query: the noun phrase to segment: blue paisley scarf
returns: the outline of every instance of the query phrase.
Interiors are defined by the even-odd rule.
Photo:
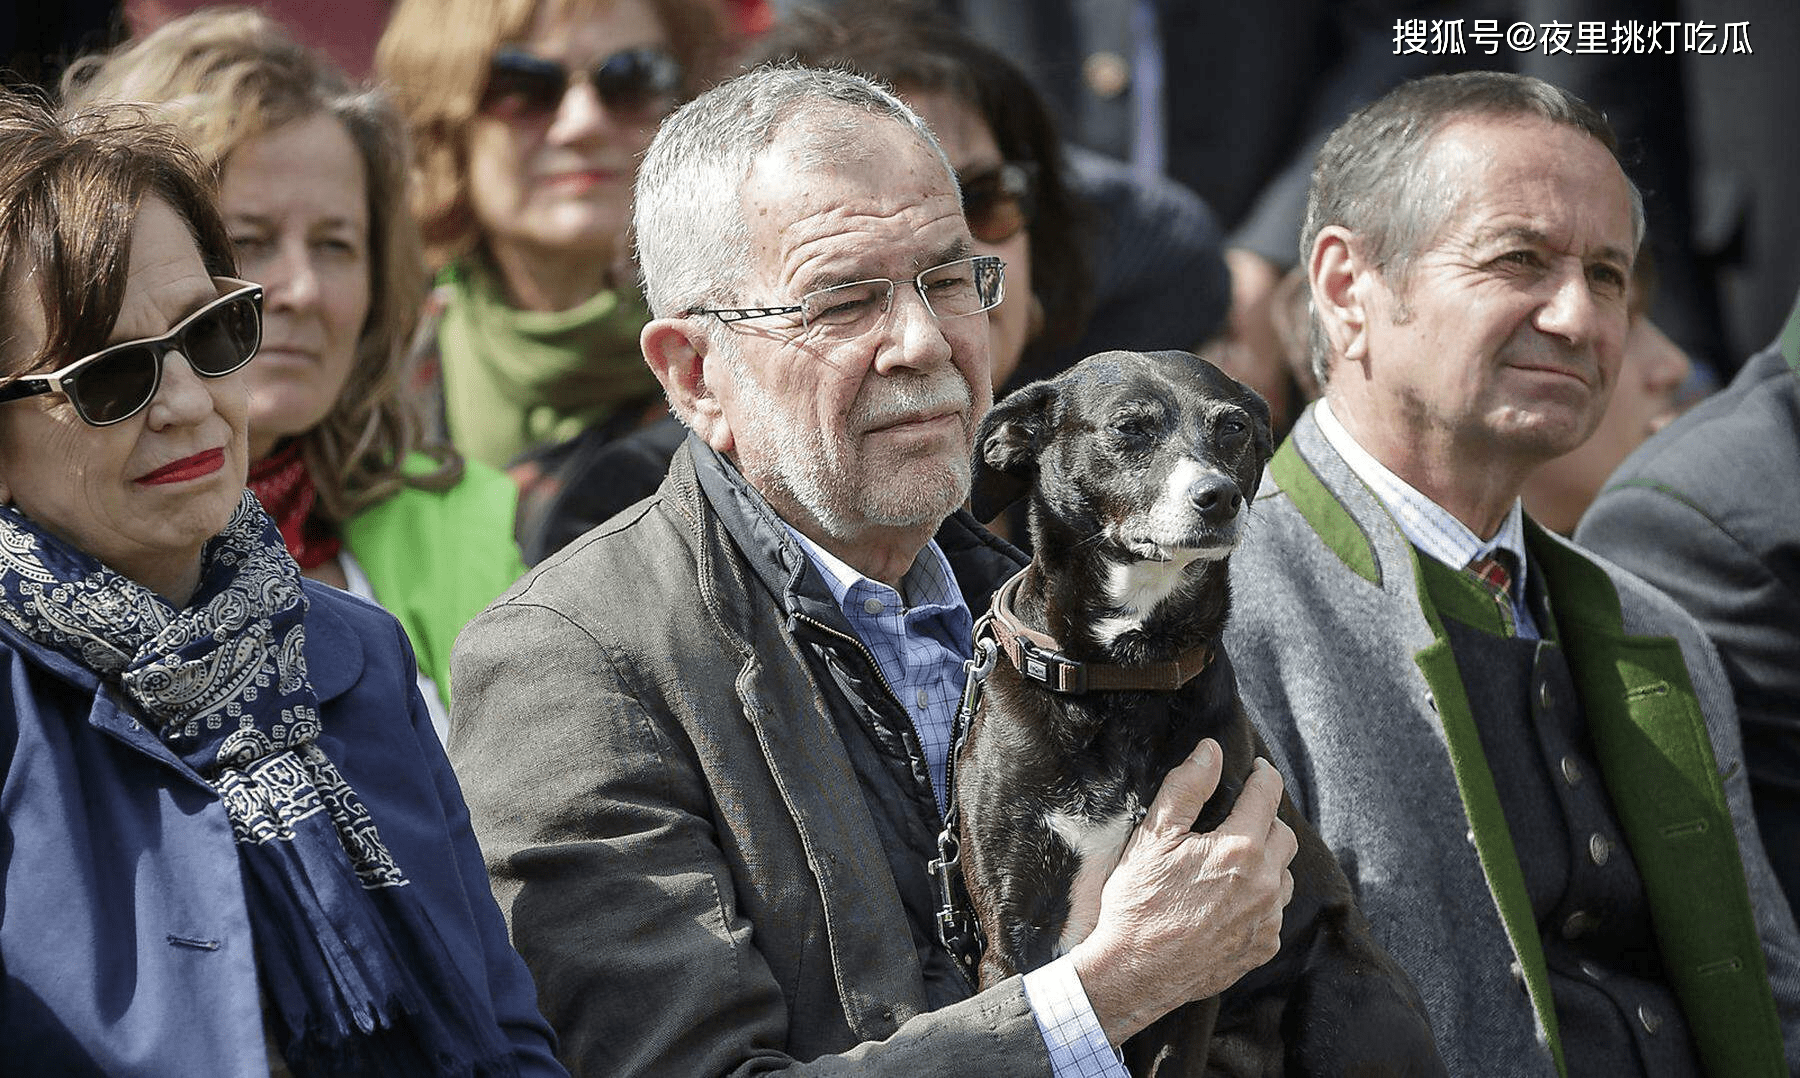
[[[474,996],[361,800],[317,744],[321,716],[304,657],[306,600],[299,572],[273,523],[248,491],[226,528],[203,548],[200,588],[182,610],[62,541],[10,507],[0,509],[0,617],[41,645],[62,652],[120,687],[161,741],[216,790],[232,822],[252,929],[258,973],[276,1046],[297,1078],[356,1075],[496,1076],[517,1074],[504,1038]]]

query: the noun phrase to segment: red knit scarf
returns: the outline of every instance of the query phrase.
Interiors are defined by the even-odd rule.
[[[337,556],[342,543],[323,523],[310,518],[318,494],[302,458],[298,442],[290,442],[286,447],[251,465],[247,485],[277,525],[286,547],[302,570],[313,569]]]

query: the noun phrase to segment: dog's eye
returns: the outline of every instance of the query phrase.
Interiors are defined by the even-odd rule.
[[[1152,435],[1155,424],[1151,417],[1139,414],[1116,417],[1109,425],[1109,431],[1119,439],[1128,442],[1137,442],[1146,439]]]
[[[1235,417],[1228,417],[1219,424],[1218,433],[1221,438],[1236,439],[1246,435],[1248,431],[1248,426],[1243,420]]]

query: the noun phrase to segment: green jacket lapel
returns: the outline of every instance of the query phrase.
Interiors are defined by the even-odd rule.
[[[1667,974],[1687,1016],[1708,1074],[1737,1076],[1785,1074],[1780,1028],[1733,827],[1706,727],[1679,645],[1673,638],[1629,635],[1624,631],[1618,592],[1603,570],[1571,548],[1531,524],[1527,546],[1543,568],[1557,614],[1569,628],[1563,638],[1605,783],[1644,881]]]

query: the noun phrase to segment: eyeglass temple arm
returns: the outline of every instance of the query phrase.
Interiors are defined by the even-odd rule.
[[[803,308],[798,306],[787,306],[783,307],[726,309],[692,308],[688,314],[712,315],[727,323],[757,318],[800,313]]]
[[[21,375],[15,380],[0,387],[0,403],[25,398],[31,396],[52,393],[55,389],[48,378],[44,376]]]

